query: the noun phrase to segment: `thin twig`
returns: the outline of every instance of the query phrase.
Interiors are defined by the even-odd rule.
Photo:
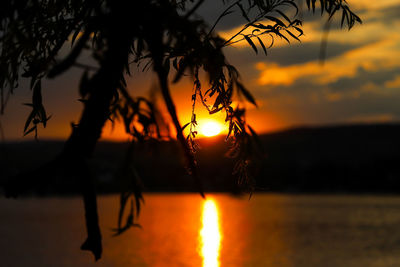
[[[3,143],[4,145],[5,141],[5,137],[4,130],[2,126],[1,119],[0,121],[0,137],[1,143]]]
[[[75,67],[83,68],[86,69],[96,71],[100,68],[86,64],[76,62],[72,65]]]
[[[200,6],[204,1],[205,0],[199,0],[193,8],[186,14],[184,18],[185,20],[189,18]]]
[[[232,4],[227,8],[224,11],[217,19],[215,22],[207,35],[207,36],[211,36],[210,35],[213,31],[218,23],[226,14],[229,10],[230,9],[234,7],[237,3],[241,2],[241,0],[239,0],[237,1]]]
[[[319,61],[320,65],[324,65],[326,59],[327,53],[327,48],[329,32],[330,32],[331,20],[327,20],[324,26],[323,34],[321,38],[320,48],[319,55]]]
[[[228,40],[223,43],[222,47],[226,46],[229,43],[237,36],[240,34],[249,27],[253,24],[258,21],[269,12],[273,10],[273,7],[270,11],[266,12],[261,15],[258,16],[250,22],[245,25],[241,30],[234,35]]]

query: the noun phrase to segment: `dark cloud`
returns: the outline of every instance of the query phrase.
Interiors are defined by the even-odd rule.
[[[207,0],[200,6],[197,12],[198,15],[206,21],[208,25],[212,26],[217,20],[227,7],[233,3],[226,0],[227,4],[223,4],[223,1]],[[223,17],[218,23],[216,30],[224,31],[225,30],[231,29],[244,24],[247,22],[241,15],[241,13],[238,7],[234,7],[232,10],[235,12]]]
[[[224,1],[227,3],[223,5],[223,1],[207,0],[200,7],[197,12],[200,17],[204,18],[209,25],[213,25],[218,18],[223,12],[223,11],[233,3],[233,1]],[[233,13],[223,17],[219,22],[216,29],[220,31],[226,31],[247,23],[246,19],[241,15],[240,9],[236,6],[229,10],[233,11]],[[297,17],[299,19],[306,22],[322,21],[326,21],[328,17],[325,15],[321,18],[320,8],[316,8],[315,13],[309,11],[305,4],[299,6],[299,13]],[[295,16],[295,9],[290,6],[282,6],[278,9],[291,17]],[[247,9],[245,0],[242,4],[246,10]],[[276,15],[279,17],[278,13],[273,14],[271,15]],[[250,13],[250,18],[252,17]]]
[[[305,63],[311,61],[315,61],[319,60],[319,54],[321,43],[319,42],[312,42],[306,43],[294,44],[289,46],[273,48],[272,47],[271,52],[268,58],[269,60],[277,63],[282,66]],[[325,60],[341,55],[346,52],[365,45],[365,44],[360,45],[352,44],[336,43],[338,42],[328,42]]]
[[[357,71],[355,77],[344,77],[336,81],[326,85],[319,85],[311,82],[309,78],[300,79],[290,86],[258,86],[253,88],[255,92],[255,97],[263,102],[260,112],[279,113],[284,117],[288,125],[317,124],[328,124],[343,123],[361,121],[376,121],[382,119],[395,120],[400,120],[400,90],[389,89],[385,87],[385,83],[394,80],[400,72],[400,67],[388,69],[383,69],[371,71],[360,67]],[[375,88],[371,91],[363,91],[362,87],[369,84],[373,84]],[[332,100],[329,96],[332,93],[340,96],[336,99]]]
[[[272,62],[276,63],[281,66],[285,66],[304,63],[319,60],[319,52],[321,44],[320,42],[312,42],[308,43],[294,43],[290,45],[281,47],[274,47],[269,49],[268,56],[265,56],[262,52],[257,56],[249,47],[248,49],[242,48],[230,48],[227,52],[227,57],[228,59],[232,58],[234,62],[237,62],[241,65],[253,65],[258,62],[262,61],[271,63]],[[347,44],[335,42],[329,42],[327,49],[326,60],[343,54],[349,51],[366,45],[364,44]]]
[[[255,97],[260,100],[264,100],[260,112],[282,114],[284,117],[288,126],[292,125],[317,124],[337,124],[356,121],[359,118],[378,118],[383,114],[389,115],[391,119],[400,120],[400,90],[386,94],[364,93],[356,97],[342,97],[335,101],[331,101],[326,95],[330,91],[327,87],[316,85],[303,80],[296,83],[290,86],[260,87],[256,90]],[[347,84],[348,87],[343,88],[343,94],[348,93],[344,90],[350,92],[354,89],[352,84]],[[355,89],[360,89],[360,83]],[[381,90],[386,90],[382,86]],[[316,96],[313,99],[312,95]]]
[[[384,84],[389,81],[393,80],[400,72],[400,68],[394,68],[390,70],[386,70],[370,71],[367,70],[362,67],[360,67],[357,71],[356,77],[344,77],[329,85],[332,91],[337,92],[343,92],[356,91],[360,90],[360,87],[368,83],[372,83],[380,87],[384,90]]]
[[[387,25],[388,26],[392,26],[393,22],[398,22],[400,19],[400,4],[384,8],[380,10],[379,11],[377,16],[374,16],[363,22],[368,23],[377,22],[381,22]]]

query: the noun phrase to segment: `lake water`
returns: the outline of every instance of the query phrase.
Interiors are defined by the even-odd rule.
[[[207,266],[254,266],[287,267],[298,266],[302,267],[357,266],[400,266],[400,197],[358,196],[313,196],[291,195],[255,194],[249,202],[248,197],[238,198],[222,194],[209,194],[206,201],[196,194],[146,194],[145,203],[139,219],[142,229],[134,228],[118,237],[112,237],[111,228],[115,227],[117,220],[118,196],[103,196],[99,198],[100,221],[103,234],[103,258],[95,264],[91,254],[78,250],[85,237],[85,231],[83,219],[83,206],[80,198],[62,198],[20,199],[14,200],[0,199],[0,266]]]

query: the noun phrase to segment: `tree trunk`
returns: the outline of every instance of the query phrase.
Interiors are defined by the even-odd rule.
[[[118,13],[114,13],[112,26],[109,31],[107,51],[105,53],[98,72],[91,78],[88,84],[89,97],[84,103],[85,106],[78,125],[74,126],[72,133],[65,145],[62,156],[66,163],[74,169],[80,178],[85,210],[85,217],[88,237],[80,249],[92,251],[97,261],[101,257],[102,252],[101,235],[98,220],[96,196],[94,185],[87,164],[87,160],[92,156],[97,142],[101,135],[102,129],[110,114],[110,107],[123,78],[124,68],[128,59],[132,40],[127,34],[120,34],[119,30],[123,24]]]

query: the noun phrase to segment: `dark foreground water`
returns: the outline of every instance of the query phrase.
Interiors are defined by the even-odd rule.
[[[139,222],[144,227],[132,229],[119,237],[112,237],[111,228],[115,227],[117,219],[118,196],[104,196],[99,198],[100,219],[103,232],[104,254],[101,260],[95,264],[90,253],[80,251],[79,247],[85,236],[82,202],[79,198],[20,199],[16,200],[0,199],[0,266],[208,266],[269,266],[273,267],[302,266],[306,267],[319,266],[323,267],[336,266],[400,266],[400,197],[354,196],[307,196],[256,194],[249,202],[246,198],[235,198],[224,194],[210,195],[204,201],[198,194],[147,194]]]

